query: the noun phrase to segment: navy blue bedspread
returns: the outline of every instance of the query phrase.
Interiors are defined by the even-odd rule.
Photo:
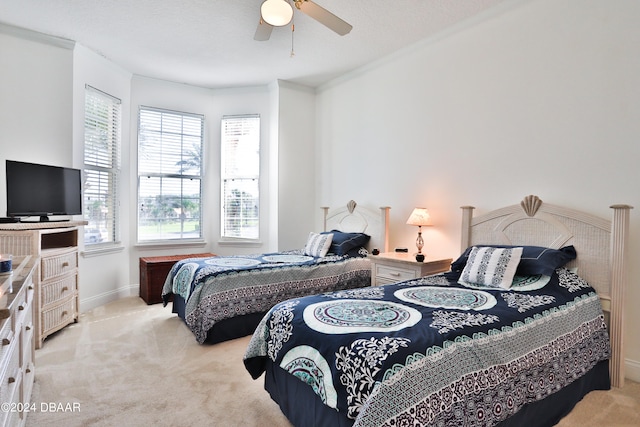
[[[362,287],[370,285],[371,269],[369,260],[365,257],[328,255],[324,257],[313,257],[304,255],[301,249],[276,253],[205,258],[192,258],[179,261],[172,268],[163,286],[163,299],[166,305],[171,294],[180,295],[186,303],[184,317],[185,322],[195,335],[198,342],[205,343],[209,330],[220,321],[244,315],[266,312],[277,303],[292,298],[337,290]]]
[[[252,338],[244,358],[245,367],[255,379],[262,374],[268,359],[310,386],[324,403],[354,422],[354,426],[485,426],[498,424],[527,404],[547,397],[579,378],[601,361],[610,358],[609,339],[598,294],[583,279],[563,267],[552,275],[549,284],[538,290],[522,291],[467,288],[458,284],[454,272],[383,286],[349,290],[288,300],[273,307],[262,320]]]

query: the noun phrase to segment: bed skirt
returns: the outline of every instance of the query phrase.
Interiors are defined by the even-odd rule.
[[[266,313],[263,312],[259,313],[253,313],[222,320],[218,322],[208,331],[205,343],[213,344],[242,337],[252,335],[256,327],[259,323]],[[185,301],[180,295],[174,294],[173,301],[172,312],[177,314],[184,322],[185,319]]]
[[[272,398],[280,407],[283,413],[294,426],[337,427],[351,427],[354,421],[349,419],[323,404],[320,399],[309,386],[267,360],[267,367],[264,386]],[[529,427],[542,427],[553,426],[566,416],[585,395],[594,390],[610,390],[609,361],[605,360],[600,362],[589,371],[566,387],[542,400],[527,405],[511,417],[500,423],[498,427],[519,427],[525,425]]]

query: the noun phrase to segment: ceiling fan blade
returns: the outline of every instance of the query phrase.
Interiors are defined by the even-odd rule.
[[[351,31],[352,26],[332,13],[310,0],[295,0],[295,4],[298,9],[309,16],[326,26],[340,35],[346,35]]]
[[[261,18],[258,25],[254,36],[254,40],[259,41],[266,41],[270,38],[273,28],[274,27],[267,23]]]

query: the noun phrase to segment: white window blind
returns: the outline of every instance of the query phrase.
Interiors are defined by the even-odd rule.
[[[259,239],[259,188],[260,166],[260,115],[242,115],[240,116],[226,116],[222,117],[221,136],[221,145],[222,221],[222,237],[246,239]]]
[[[85,245],[113,244],[119,240],[118,231],[118,211],[117,207],[118,193],[118,178],[120,170],[119,156],[121,136],[121,101],[118,99],[87,85],[85,89],[84,156],[84,186],[83,190],[84,204],[84,219],[89,223],[84,228],[84,237]]]
[[[148,241],[186,239],[198,239],[202,238],[201,215],[202,149],[203,149],[204,117],[199,115],[146,107],[139,108],[138,159],[138,241]]]

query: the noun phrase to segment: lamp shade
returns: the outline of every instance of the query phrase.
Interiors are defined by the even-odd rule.
[[[413,210],[409,218],[405,224],[411,225],[418,226],[423,226],[430,225],[430,216],[428,210],[425,208],[420,208],[418,207]]]
[[[293,16],[293,7],[285,0],[265,0],[261,6],[261,15],[263,20],[267,23],[273,26],[283,26],[288,24],[291,20]]]

